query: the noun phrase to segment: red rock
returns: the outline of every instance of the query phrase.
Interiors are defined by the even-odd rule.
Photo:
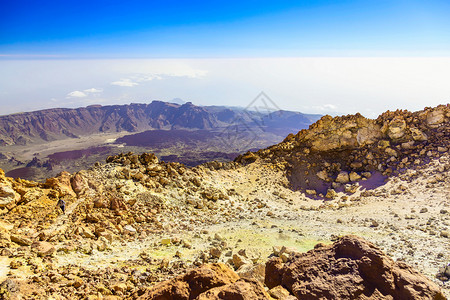
[[[126,210],[127,208],[127,207],[123,200],[118,198],[112,198],[110,202],[110,209],[113,210]]]
[[[411,267],[401,262],[395,262],[372,244],[356,236],[346,236],[329,246],[321,245],[306,253],[297,254],[290,257],[286,264],[282,265],[279,258],[273,258],[267,262],[265,283],[270,288],[281,285],[299,299],[434,299],[439,300],[445,298],[436,285]]]
[[[78,194],[82,192],[85,188],[85,184],[82,176],[78,173],[77,173],[72,177],[71,181],[72,189]]]
[[[241,279],[236,282],[211,289],[199,295],[195,300],[207,300],[230,299],[255,300],[266,300],[270,299],[269,295],[265,291],[263,286],[259,282],[255,280],[245,279]]]
[[[147,292],[138,298],[139,299],[187,299],[194,299],[201,294],[213,288],[222,286],[236,282],[240,278],[237,274],[225,265],[221,263],[213,264],[204,265],[188,272],[171,280],[163,282],[146,291]]]

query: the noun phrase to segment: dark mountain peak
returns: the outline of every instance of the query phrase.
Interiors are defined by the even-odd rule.
[[[98,133],[117,132],[137,132],[155,129],[212,129],[226,126],[234,122],[240,115],[242,120],[251,123],[252,119],[241,109],[222,107],[208,107],[198,106],[190,102],[179,104],[155,100],[150,103],[133,103],[126,105],[92,105],[80,108],[56,108],[10,115],[0,116],[0,139],[2,145],[27,144],[76,137]],[[293,112],[270,116],[270,122],[264,122],[269,130],[283,128],[289,132],[305,128],[315,120],[313,115],[312,119],[304,117],[309,116]]]

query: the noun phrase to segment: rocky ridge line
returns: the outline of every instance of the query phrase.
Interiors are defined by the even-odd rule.
[[[300,190],[315,198],[335,198],[337,191],[353,192],[362,184],[366,189],[371,189],[382,184],[386,178],[421,166],[449,151],[450,143],[450,105],[448,104],[413,112],[398,110],[393,112],[387,111],[374,120],[366,118],[359,114],[339,117],[324,116],[309,128],[288,136],[282,143],[254,152],[249,152],[236,158],[235,161],[244,164],[252,163],[259,158],[285,171],[293,190]]]

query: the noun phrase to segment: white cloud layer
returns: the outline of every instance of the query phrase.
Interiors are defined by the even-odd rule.
[[[83,98],[88,96],[84,93],[84,92],[76,90],[76,91],[71,92],[67,94],[67,98]]]
[[[89,89],[85,89],[84,92],[89,93],[99,93],[103,92],[103,89],[91,88]]]
[[[156,80],[161,80],[175,78],[180,78],[197,79],[205,77],[208,72],[204,70],[196,70],[188,69],[186,70],[180,70],[171,72],[157,73],[138,73],[128,77],[130,78],[122,78],[117,81],[111,82],[111,85],[126,87],[133,87],[138,85],[141,83],[148,82]],[[84,91],[90,91],[92,89]]]
[[[78,107],[87,101],[98,102],[103,98],[107,104],[123,104],[133,102],[148,103],[154,100],[170,101],[175,98],[181,98],[199,105],[225,105],[246,107],[263,90],[281,109],[313,113],[337,115],[359,112],[367,117],[375,117],[386,110],[405,109],[413,111],[440,104],[449,103],[450,96],[450,57],[332,57],[300,57],[295,58],[180,59],[66,60],[0,60],[0,103],[3,114],[54,107]],[[23,78],[33,75],[24,89]]]
[[[123,78],[118,81],[111,82],[111,85],[126,87],[131,87],[139,85],[138,83],[134,82],[130,79],[127,78]]]

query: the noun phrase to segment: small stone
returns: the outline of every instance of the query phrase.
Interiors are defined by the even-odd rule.
[[[283,263],[286,263],[289,257],[289,254],[287,253],[282,253],[280,256],[281,260],[282,258]]]
[[[273,246],[272,249],[273,254],[278,257],[280,255],[282,247],[280,246]]]
[[[328,189],[327,191],[327,195],[326,193],[325,198],[331,199],[335,199],[338,195],[334,189]]]
[[[317,194],[316,190],[307,189],[305,192],[307,193],[305,194],[312,195],[316,195]]]
[[[190,249],[192,248],[192,244],[188,241],[187,240],[183,240],[183,247]]]
[[[447,152],[449,150],[445,147],[443,147],[439,146],[438,148],[437,146],[437,151],[443,153],[443,152]]]
[[[321,171],[317,173],[316,172],[316,176],[320,179],[324,181],[328,181],[328,175],[326,171],[324,170]]]
[[[241,278],[251,279],[256,280],[260,282],[264,282],[265,274],[265,265],[264,263],[261,263],[257,264],[246,264],[240,267],[236,272]]]
[[[348,193],[352,194],[356,192],[358,188],[358,185],[356,184],[346,184],[344,190],[347,194]]]
[[[269,290],[268,292],[271,297],[278,300],[284,300],[290,296],[290,292],[280,285]]]
[[[361,175],[366,178],[370,178],[372,176],[371,172],[367,171],[368,172],[362,172]]]
[[[125,283],[121,282],[121,283],[114,284],[112,287],[112,288],[115,292],[119,292],[124,293],[127,289],[127,285]]]
[[[17,260],[12,260],[10,263],[10,268],[13,269],[17,269],[23,265],[23,263],[21,261]]]
[[[242,265],[250,263],[245,258],[238,254],[234,254],[232,258],[233,263],[236,269],[240,268]]]
[[[137,232],[137,231],[134,227],[130,225],[127,225],[123,227],[124,233],[127,233],[131,235],[135,235]]]
[[[355,172],[351,172],[349,175],[350,181],[357,181],[361,179],[361,176]]]
[[[165,258],[161,261],[161,262],[159,266],[160,269],[167,269],[169,266],[169,260]]]
[[[397,157],[398,154],[397,151],[391,148],[386,148],[385,151],[387,154],[393,157]]]
[[[37,241],[39,242],[34,242],[31,246],[32,251],[36,253],[37,253],[37,255],[42,257],[44,256],[48,256],[52,255],[55,251],[55,248],[51,243],[43,241]]]
[[[223,238],[220,234],[216,233],[215,232],[214,240],[221,241],[223,241]]]
[[[339,183],[348,183],[350,180],[348,172],[342,171],[338,174],[338,175],[336,179],[336,182]]]
[[[220,258],[220,257],[222,253],[220,249],[216,248],[211,248],[210,251],[210,255],[214,258]]]
[[[80,288],[84,283],[84,281],[80,278],[78,277],[74,280],[73,285],[76,288]]]
[[[11,241],[22,246],[30,246],[32,243],[33,242],[29,239],[25,237],[17,235],[11,235],[10,237]]]

